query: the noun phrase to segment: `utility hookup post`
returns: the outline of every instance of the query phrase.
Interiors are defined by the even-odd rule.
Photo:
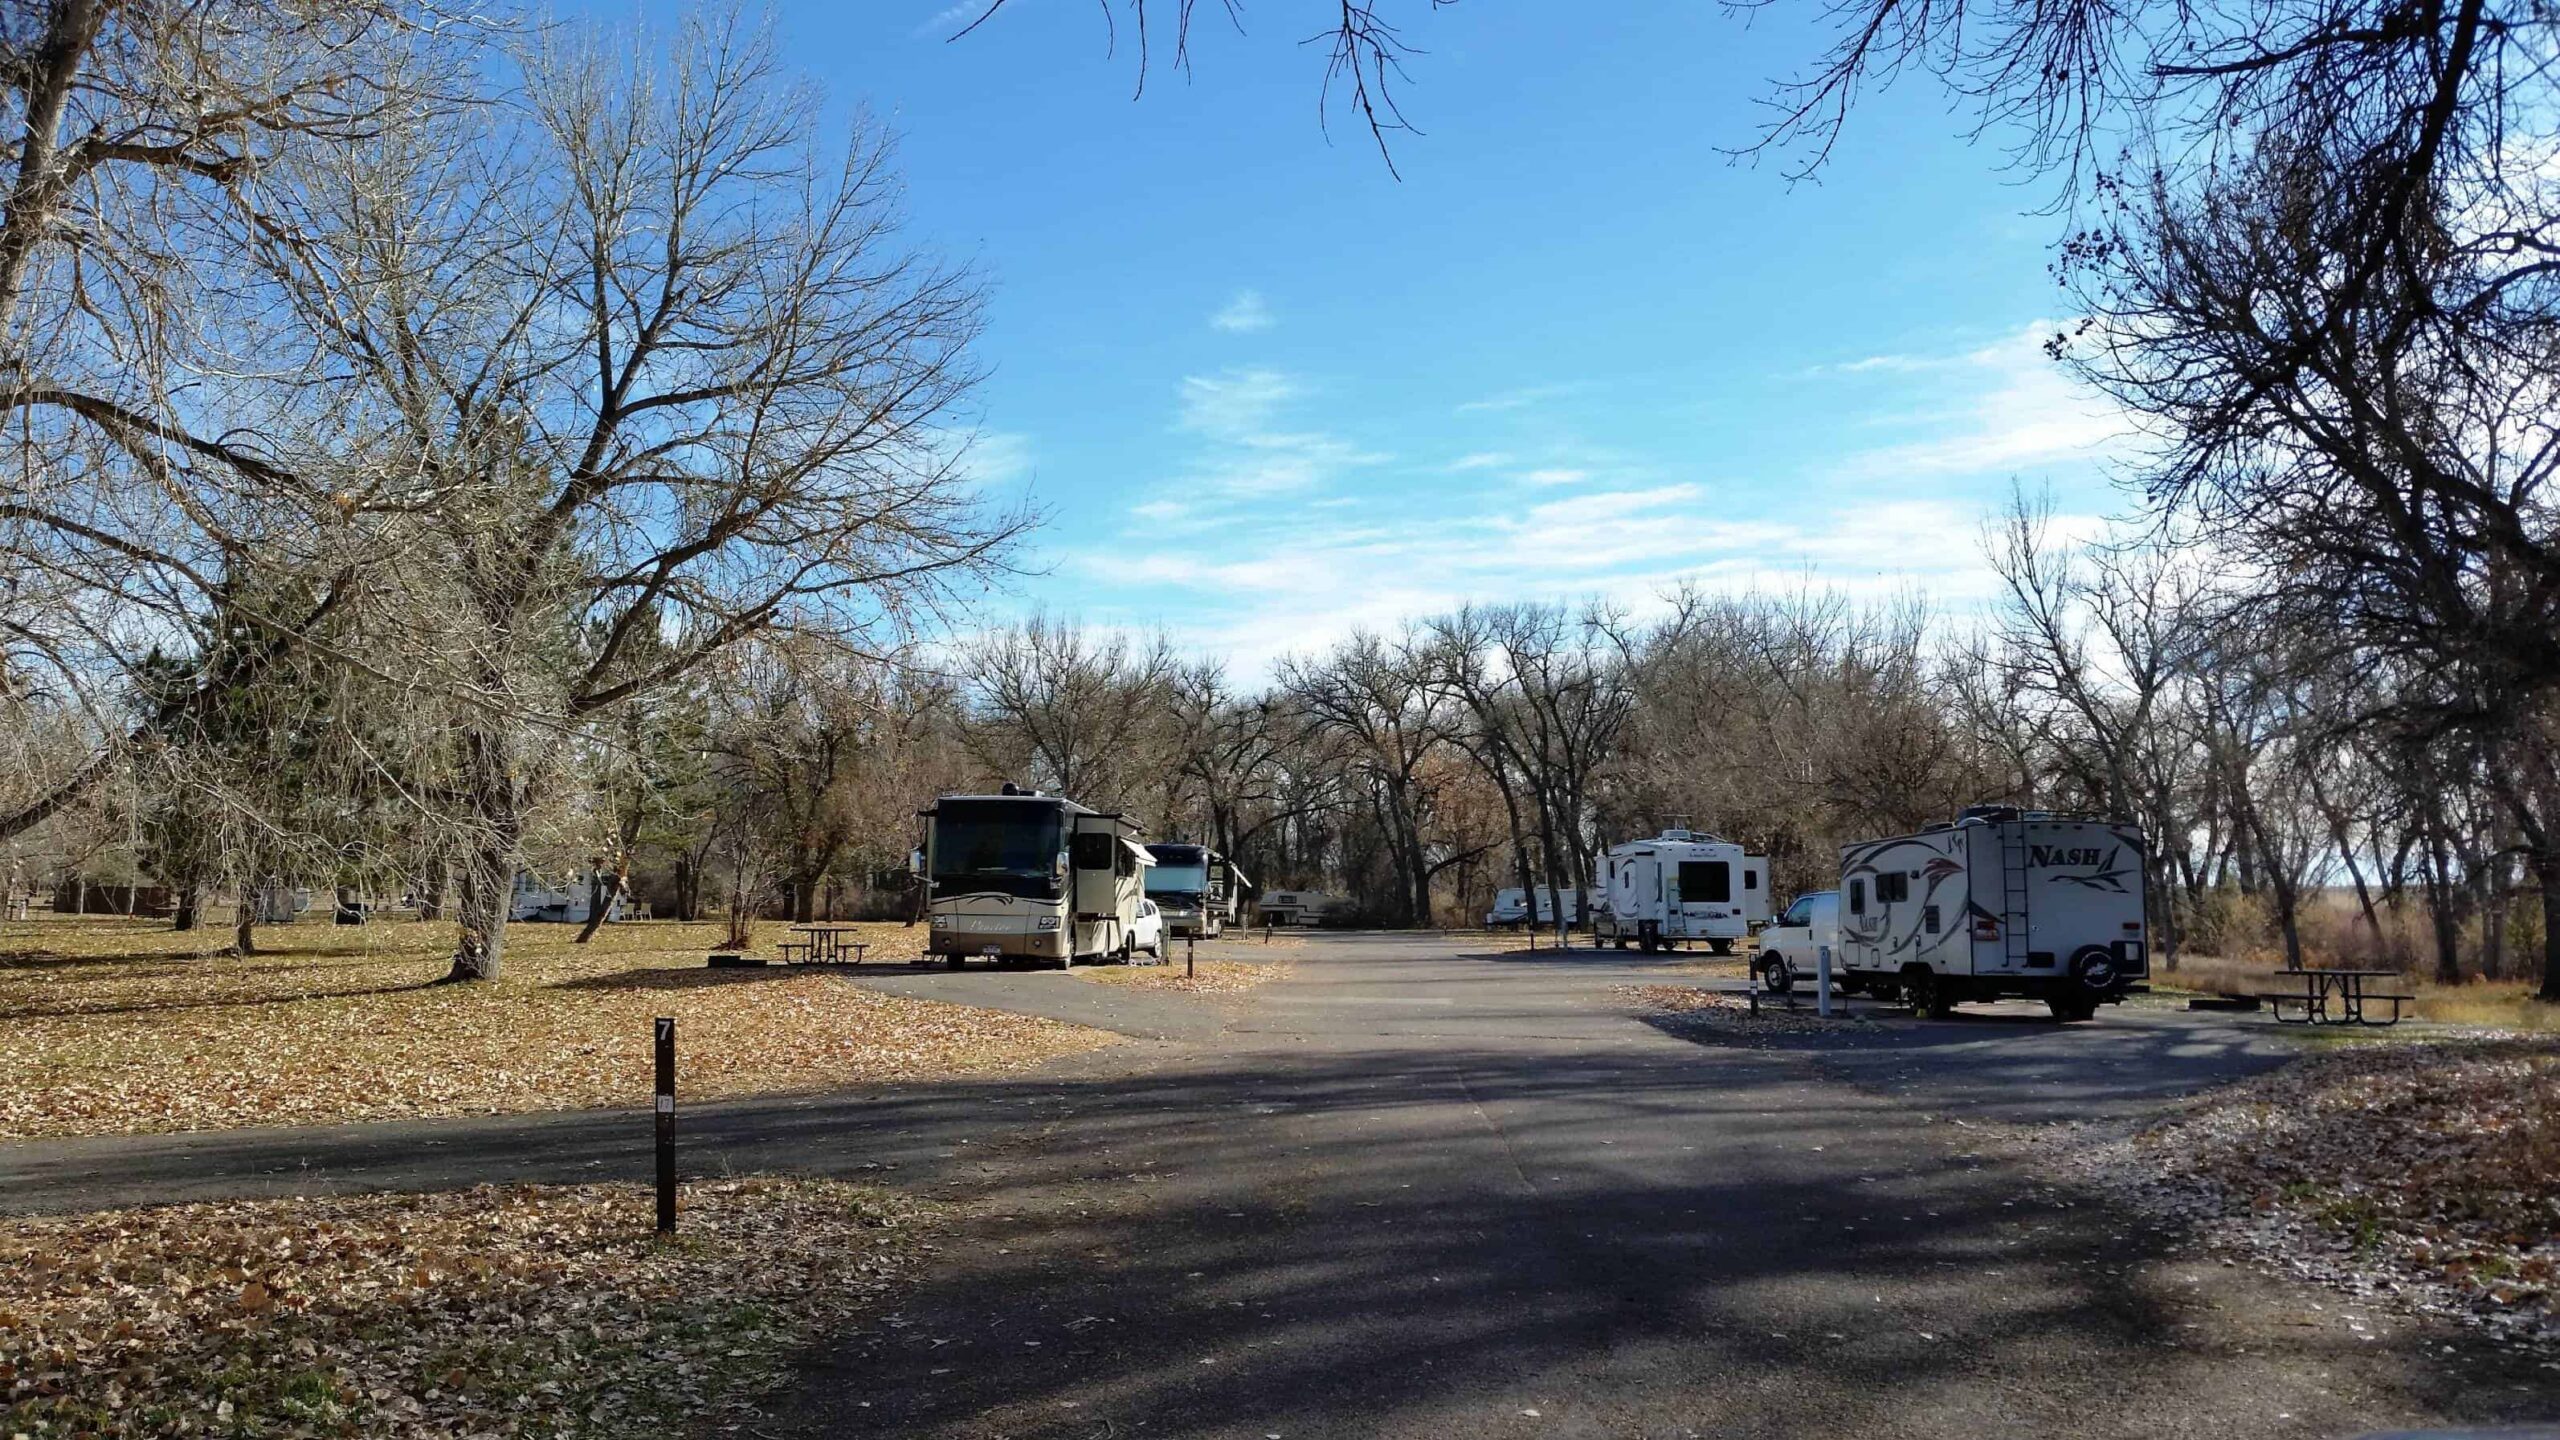
[[[1186,979],[1196,978],[1196,933],[1186,937]]]
[[[1825,944],[1818,947],[1817,966],[1817,984],[1818,1014],[1827,1019],[1831,1014],[1832,946]]]
[[[655,1086],[656,1230],[669,1235],[676,1229],[676,1178],[674,1133],[675,1111],[675,1019],[661,1016],[655,1020]]]

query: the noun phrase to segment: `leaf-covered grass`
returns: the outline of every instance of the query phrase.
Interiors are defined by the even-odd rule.
[[[2140,1140],[2150,1164],[2207,1182],[2234,1210],[2299,1219],[2370,1266],[2413,1273],[2452,1286],[2485,1306],[2530,1310],[2560,1321],[2560,1042],[2539,1038],[2345,1047],[2319,1053],[2212,1099]]]
[[[507,979],[494,985],[438,985],[454,940],[451,925],[381,920],[359,928],[308,923],[262,929],[257,957],[221,955],[227,930],[175,933],[159,922],[42,917],[0,926],[0,1139],[645,1104],[653,1017],[672,1014],[679,1022],[680,1089],[696,1099],[1008,1070],[1111,1043],[1107,1034],[1043,1019],[881,994],[813,969],[707,970],[703,960],[723,934],[719,925],[643,922],[606,927],[589,946],[572,945],[573,926],[509,926]],[[889,923],[866,928],[874,959],[914,956],[924,932]],[[766,925],[767,944],[788,932]]]
[[[881,1296],[918,1257],[931,1213],[917,1202],[838,1182],[757,1178],[688,1185],[678,1237],[657,1240],[649,1190],[633,1185],[483,1188],[446,1194],[303,1198],[184,1205],[0,1222],[0,1272],[13,1278],[0,1299],[0,1436],[622,1436],[679,1433],[688,1422],[734,1412],[781,1379],[794,1348]]]

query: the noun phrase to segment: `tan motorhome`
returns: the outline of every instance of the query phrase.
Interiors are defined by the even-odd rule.
[[[926,950],[956,968],[970,958],[1052,964],[1064,970],[1079,961],[1127,960],[1134,948],[1133,928],[1144,893],[1143,872],[1155,861],[1138,842],[1139,825],[1126,815],[1099,812],[1062,797],[1007,786],[999,795],[946,795],[920,814],[925,832],[917,869],[926,879],[930,932]]]

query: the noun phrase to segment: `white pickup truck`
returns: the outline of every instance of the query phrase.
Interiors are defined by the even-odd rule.
[[[1776,922],[1761,931],[1753,964],[1754,978],[1771,993],[1786,994],[1800,977],[1809,981],[1818,973],[1819,947],[1838,945],[1839,894],[1836,890],[1802,893]],[[1835,981],[1845,978],[1834,950]]]

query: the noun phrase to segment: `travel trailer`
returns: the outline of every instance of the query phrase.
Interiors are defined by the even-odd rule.
[[[945,796],[922,812],[924,843],[915,857],[917,873],[926,876],[929,917],[928,951],[956,968],[972,957],[1072,966],[1077,961],[1127,960],[1135,947],[1134,931],[1144,897],[1143,873],[1157,861],[1138,841],[1135,820],[1008,784],[1002,794]]]
[[[2014,996],[2042,999],[2064,1021],[2078,1021],[2146,986],[2145,859],[2143,836],[2133,823],[1977,805],[1949,824],[1843,847],[1836,965],[1845,969],[1848,983],[1884,997],[1905,996],[1920,1013],[1943,1016],[1959,1002]]]
[[[1603,893],[1591,919],[1596,942],[1625,948],[1633,944],[1648,952],[1696,940],[1706,940],[1717,954],[1726,954],[1771,914],[1766,857],[1748,853],[1742,845],[1675,827],[1654,838],[1624,843],[1608,851],[1603,863]]]
[[[1532,923],[1532,894],[1534,898],[1534,923],[1541,928],[1552,926],[1555,920],[1555,906],[1559,892],[1543,886],[1527,893],[1516,886],[1497,890],[1493,906],[1484,919],[1487,928],[1513,928]],[[1567,887],[1560,892],[1567,916],[1578,922],[1581,917],[1581,898],[1577,888]]]
[[[585,924],[592,912],[593,875],[573,872],[562,887],[548,887],[532,871],[518,871],[510,895],[510,921],[523,922]],[[629,910],[624,896],[616,892],[608,902],[607,923],[624,921]]]
[[[1241,871],[1225,857],[1202,845],[1156,842],[1145,847],[1157,862],[1145,875],[1145,894],[1158,904],[1168,936],[1214,938],[1239,919],[1246,880]]]
[[[1338,917],[1349,908],[1344,898],[1326,892],[1274,890],[1263,893],[1258,903],[1259,914],[1266,924],[1277,926],[1325,924]]]

